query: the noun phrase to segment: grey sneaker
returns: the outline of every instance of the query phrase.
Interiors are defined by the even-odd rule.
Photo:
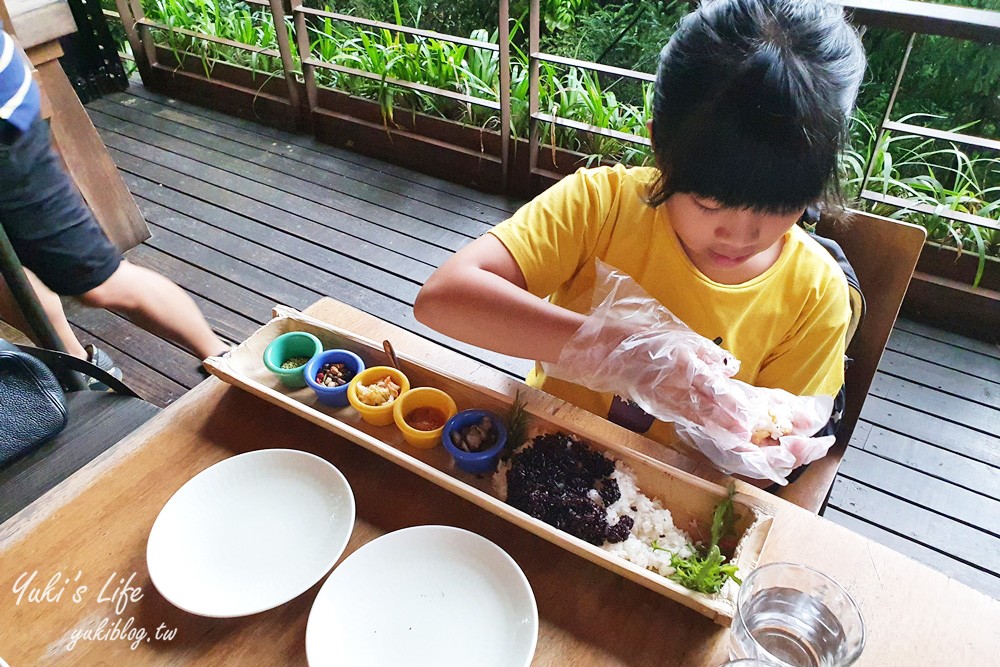
[[[84,347],[88,355],[88,361],[107,372],[118,380],[122,380],[122,373],[120,369],[116,367],[110,356],[102,350],[91,344]],[[88,389],[95,391],[106,391],[110,389],[106,384],[94,378],[87,377]]]

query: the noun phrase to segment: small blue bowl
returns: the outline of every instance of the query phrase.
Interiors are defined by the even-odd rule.
[[[442,444],[455,460],[456,464],[461,470],[474,474],[489,473],[495,469],[496,462],[507,441],[507,428],[499,416],[490,411],[473,409],[459,412],[445,424],[442,434]],[[451,433],[472,425],[478,423],[485,415],[490,417],[497,432],[497,441],[494,446],[487,450],[473,453],[463,451],[454,446],[451,440]]]
[[[347,394],[348,382],[342,385],[333,387],[322,385],[316,382],[315,378],[322,366],[328,363],[344,363],[353,373],[352,378],[365,369],[364,363],[360,357],[352,352],[340,349],[334,349],[321,352],[313,357],[306,365],[304,371],[304,378],[308,386],[312,388],[321,404],[333,407],[346,407],[349,403]]]

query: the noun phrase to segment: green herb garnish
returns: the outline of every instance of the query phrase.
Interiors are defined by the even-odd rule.
[[[725,565],[726,557],[722,553],[718,543],[735,534],[736,513],[733,500],[736,486],[730,485],[727,497],[714,509],[710,542],[707,546],[696,546],[692,555],[687,557],[671,556],[671,565],[676,571],[670,578],[688,588],[702,593],[711,594],[718,593],[726,582],[731,579],[738,584],[743,583],[736,575],[738,568],[735,564]],[[655,550],[663,550],[654,542],[651,546]]]
[[[521,390],[518,389],[507,416],[507,442],[500,457],[503,461],[509,459],[515,449],[525,442],[528,430],[528,424],[530,417],[525,408],[526,403],[521,396]]]

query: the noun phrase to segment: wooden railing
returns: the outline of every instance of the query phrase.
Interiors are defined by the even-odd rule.
[[[540,0],[531,0],[528,26],[529,126],[527,160],[519,160],[516,173],[512,157],[511,116],[511,74],[508,0],[499,0],[497,44],[305,7],[300,0],[246,0],[269,11],[276,27],[278,49],[269,49],[165,25],[146,18],[139,0],[115,0],[140,73],[148,86],[151,73],[173,73],[177,64],[159,64],[151,30],[168,31],[281,59],[286,92],[282,98],[247,85],[225,84],[227,90],[239,90],[277,102],[291,125],[310,126],[315,118],[335,116],[344,123],[344,112],[325,107],[316,80],[317,68],[380,81],[384,84],[496,110],[500,115],[498,148],[492,155],[484,146],[478,159],[496,162],[502,175],[502,189],[540,177],[542,184],[559,176],[549,164],[546,169],[539,165],[539,150],[543,145],[539,126],[546,125],[563,127],[648,146],[648,137],[596,126],[541,110],[540,65],[545,63],[649,83],[656,79],[652,74],[544,53],[540,47]],[[313,56],[309,35],[309,19],[326,19],[427,39],[441,40],[499,53],[499,96],[494,100],[389,77],[383,72],[371,72],[324,61]],[[1000,44],[1000,13],[906,0],[832,0],[843,6],[851,20],[860,26],[879,27],[910,34],[883,118],[877,128],[877,147],[887,132],[900,132],[986,150],[1000,150],[1000,141],[962,133],[942,131],[892,119],[892,114],[916,35],[933,35]],[[869,188],[876,153],[872,150],[860,191],[861,198],[998,231],[1000,224],[985,217],[895,197]],[[414,136],[411,131],[407,140],[423,141],[437,150],[447,146],[440,138]],[[291,16],[298,54],[295,58],[285,27],[287,16]],[[186,71],[187,80],[207,79]],[[396,131],[386,123],[387,134]]]

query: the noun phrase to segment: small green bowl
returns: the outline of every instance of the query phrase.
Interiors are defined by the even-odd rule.
[[[312,334],[305,332],[292,331],[281,335],[271,342],[266,348],[263,355],[263,361],[268,370],[277,375],[284,385],[293,389],[305,387],[306,383],[303,371],[308,360],[323,351],[323,346],[320,340]],[[280,368],[282,364],[292,357],[302,357],[307,360],[302,365],[289,369]]]

